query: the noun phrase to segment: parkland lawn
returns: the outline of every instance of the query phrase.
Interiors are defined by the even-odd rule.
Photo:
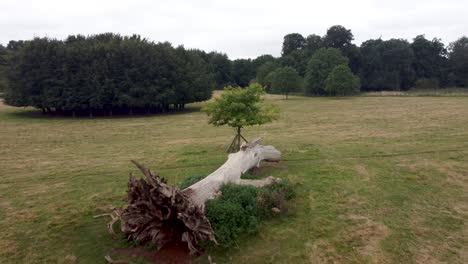
[[[291,202],[290,214],[262,224],[259,234],[243,235],[235,248],[218,250],[210,253],[215,263],[468,263],[468,97],[360,97],[341,99],[294,97],[284,101],[281,96],[269,96],[268,100],[281,106],[281,119],[271,124],[245,129],[245,136],[250,139],[262,135],[265,143],[275,145],[284,155],[284,162],[276,168],[271,168],[264,174],[288,179],[296,186],[297,197]],[[208,126],[206,115],[198,110],[200,105],[192,105],[187,112],[167,115],[105,118],[62,118],[44,117],[30,109],[12,108],[0,105],[0,263],[106,263],[104,257],[109,251],[128,246],[122,238],[112,238],[106,231],[107,218],[92,219],[94,215],[106,212],[113,205],[122,205],[129,171],[139,175],[129,160],[134,159],[154,169],[174,184],[191,175],[207,175],[223,163],[227,157],[225,151],[234,135],[234,130]],[[205,264],[207,257],[196,260]]]

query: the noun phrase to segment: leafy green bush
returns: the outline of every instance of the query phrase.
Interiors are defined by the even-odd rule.
[[[245,186],[230,184],[224,185],[221,189],[222,195],[217,199],[206,202],[206,214],[215,232],[216,239],[220,245],[228,247],[243,233],[255,233],[258,229],[259,223],[263,220],[270,218],[275,214],[287,212],[286,201],[294,197],[294,192],[291,185],[287,181],[283,181],[263,188],[256,188],[252,186]],[[271,210],[276,207],[276,213]]]
[[[325,81],[325,90],[329,95],[334,96],[341,96],[357,94],[360,89],[360,79],[355,75],[351,72],[350,68],[346,65],[339,65],[334,68],[329,75]]]
[[[257,212],[258,216],[262,219],[267,219],[272,217],[276,213],[271,209],[276,208],[282,213],[287,213],[288,211],[287,201],[295,197],[295,193],[291,185],[288,181],[281,181],[281,182],[258,189],[257,194]]]

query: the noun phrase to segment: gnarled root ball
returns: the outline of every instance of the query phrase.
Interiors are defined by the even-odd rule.
[[[128,204],[119,210],[115,211],[121,222],[121,230],[126,236],[128,240],[144,245],[153,244],[159,251],[168,241],[181,241],[186,242],[191,254],[193,254],[199,251],[199,241],[210,240],[216,243],[213,230],[207,217],[205,216],[203,208],[194,204],[186,193],[174,186],[167,184],[165,180],[146,168],[134,161],[132,161],[146,177],[138,180],[131,173],[128,184],[127,199]],[[108,229],[112,233],[112,224]]]

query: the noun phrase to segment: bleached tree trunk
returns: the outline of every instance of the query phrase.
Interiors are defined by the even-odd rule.
[[[244,143],[239,151],[228,156],[228,160],[215,171],[200,181],[183,190],[169,184],[155,173],[134,161],[135,164],[146,177],[139,180],[131,175],[128,183],[127,200],[128,204],[121,208],[114,209],[112,213],[97,216],[109,216],[113,219],[108,225],[109,233],[114,234],[113,226],[119,219],[121,223],[121,231],[126,235],[127,239],[141,243],[147,243],[152,242],[158,250],[170,241],[183,241],[187,243],[191,253],[198,252],[198,241],[209,240],[216,242],[214,232],[208,219],[205,214],[204,207],[206,201],[220,195],[220,189],[224,184],[231,183],[243,185],[251,185],[259,187],[274,183],[279,180],[272,177],[256,180],[241,179],[241,175],[253,168],[260,165],[260,161],[269,161],[276,162],[281,159],[281,152],[272,146],[266,146],[260,145],[260,138],[248,143]]]
[[[191,199],[196,205],[203,207],[207,200],[215,198],[219,193],[221,186],[225,184],[230,183],[245,185],[251,185],[259,187],[274,183],[277,179],[270,177],[259,180],[249,180],[241,179],[241,175],[253,168],[259,166],[261,161],[269,161],[276,162],[281,159],[281,152],[272,146],[266,146],[260,145],[261,138],[259,138],[249,143],[244,143],[241,148],[237,153],[229,154],[228,159],[224,164],[215,171],[200,181],[183,190]]]

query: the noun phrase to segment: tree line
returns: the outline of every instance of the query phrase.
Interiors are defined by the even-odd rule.
[[[392,39],[388,40],[376,39],[367,40],[359,46],[353,44],[354,37],[351,31],[342,26],[338,25],[329,28],[324,36],[312,34],[306,37],[298,33],[287,34],[284,38],[281,57],[277,58],[263,56],[264,63],[256,70],[256,79],[262,84],[277,92],[285,93],[301,90],[310,95],[342,95],[356,93],[360,91],[405,90],[413,88],[429,88],[434,89],[448,87],[468,87],[468,38],[464,36],[446,46],[440,39],[435,38],[431,40],[426,39],[424,35],[418,35],[410,42],[403,39]],[[275,89],[274,81],[279,72],[293,68],[298,75],[291,74],[291,80],[303,77],[303,86],[296,85],[282,86]]]
[[[236,86],[245,87],[255,80],[270,91],[287,95],[292,92],[303,92],[308,95],[348,95],[361,91],[406,90],[414,88],[468,87],[468,37],[462,37],[446,46],[440,39],[426,39],[424,35],[417,36],[410,42],[403,39],[373,39],[365,41],[359,46],[353,43],[354,37],[352,31],[338,25],[329,28],[324,36],[313,34],[305,37],[298,33],[284,35],[281,57],[262,55],[254,59],[240,59],[230,60],[226,54],[172,46],[169,42],[155,43],[137,35],[125,36],[109,33],[89,36],[75,35],[63,40],[41,38],[25,41],[10,41],[6,47],[0,46],[0,91],[8,104],[16,106],[31,106],[39,108],[46,112],[53,111],[69,114],[118,113],[155,112],[183,108],[185,104],[208,99],[213,88],[220,89],[226,86]]]
[[[209,99],[218,78],[213,70],[207,60],[216,60],[225,56],[221,54],[207,54],[198,50],[188,50],[181,46],[175,48],[169,43],[153,43],[136,35],[132,36],[123,36],[107,33],[85,37],[80,35],[70,36],[64,40],[40,38],[22,42],[10,42],[8,46],[2,49],[7,62],[7,84],[3,87],[5,103],[15,106],[31,106],[41,109],[45,112],[55,112],[72,115],[85,115],[106,114],[104,115],[162,112],[172,109],[183,109],[186,104]]]

